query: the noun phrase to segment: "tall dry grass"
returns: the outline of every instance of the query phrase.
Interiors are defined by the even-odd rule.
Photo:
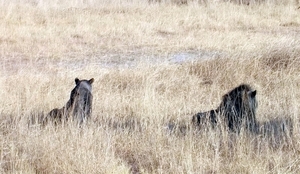
[[[7,3],[3,1],[0,12],[0,63],[1,67],[0,86],[1,99],[0,104],[0,173],[7,173],[299,173],[299,128],[300,78],[299,74],[300,54],[299,11],[290,5],[273,5],[267,4],[248,6],[240,6],[228,3],[211,3],[206,6],[200,5],[177,6],[165,4],[149,5],[145,3],[126,2],[88,5],[61,4],[45,1],[18,1]],[[222,95],[241,83],[248,83],[258,91],[258,103],[257,118],[260,123],[288,117],[293,120],[293,134],[275,142],[268,136],[248,135],[245,131],[238,136],[232,135],[225,131],[211,130],[198,133],[189,128],[192,114],[217,107],[220,102]],[[29,122],[32,118],[45,114],[55,107],[62,107],[67,101],[74,84],[75,77],[84,78],[96,78],[93,87],[93,116],[89,123],[80,128],[70,124],[55,127],[50,124],[45,127]],[[180,53],[196,54],[200,60],[174,63],[170,60]],[[170,132],[166,127],[170,121],[188,127],[183,135],[180,131]],[[202,60],[203,52],[215,59]],[[92,3],[97,1],[85,1]]]

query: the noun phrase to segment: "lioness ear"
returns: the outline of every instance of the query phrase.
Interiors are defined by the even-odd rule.
[[[89,81],[90,85],[91,84],[94,82],[94,78],[91,78]]]
[[[78,78],[75,78],[75,84],[78,85],[80,81]]]

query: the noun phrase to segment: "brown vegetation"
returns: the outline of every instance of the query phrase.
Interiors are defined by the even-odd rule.
[[[209,3],[205,6],[189,3],[183,6],[164,4],[149,5],[146,1],[119,1],[115,2],[103,1],[25,1],[23,2],[2,3],[0,14],[0,75],[0,106],[0,173],[244,173],[299,173],[299,145],[300,71],[300,34],[298,29],[300,22],[299,11],[290,5],[265,3],[258,5],[242,6],[230,3]],[[243,132],[237,137],[224,130],[197,132],[190,128],[191,116],[200,111],[206,111],[219,105],[222,95],[242,83],[251,84],[257,91],[258,108],[256,117],[264,134],[257,136],[249,135]],[[79,128],[71,124],[56,126],[50,124],[43,128],[33,120],[57,107],[63,106],[69,97],[74,77],[85,78],[94,77],[93,90],[93,114],[89,123]],[[174,123],[182,133],[168,131],[169,122]],[[292,131],[292,135],[279,134],[275,137],[273,131]],[[185,61],[172,61],[183,58]],[[294,124],[290,128],[291,120]]]

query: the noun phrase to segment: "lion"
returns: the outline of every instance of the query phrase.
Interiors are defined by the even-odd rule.
[[[245,125],[245,128],[253,132],[258,132],[258,126],[256,118],[256,114],[257,104],[256,97],[257,91],[252,89],[248,84],[242,84],[230,91],[222,97],[221,103],[217,109],[206,112],[202,112],[198,113],[192,117],[192,122],[194,125],[202,127],[206,125],[210,125],[214,128],[216,126],[220,119],[224,120],[226,126],[230,131],[239,133],[243,125]]]
[[[92,84],[95,80],[93,78],[89,80],[80,80],[77,78],[75,78],[75,87],[71,92],[69,101],[65,104],[65,106],[60,109],[56,108],[50,111],[43,121],[43,124],[47,123],[49,119],[50,120],[54,121],[55,124],[60,123],[63,121],[67,121],[71,116],[74,120],[77,120],[79,124],[81,124],[87,120],[91,115],[92,107],[92,98],[93,100],[92,91]]]

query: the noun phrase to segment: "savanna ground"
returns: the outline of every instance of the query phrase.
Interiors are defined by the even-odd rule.
[[[11,2],[1,1],[0,12],[0,94],[0,173],[300,173],[300,129],[298,124],[300,112],[300,11],[293,1],[281,3],[270,1],[259,3],[253,3],[248,6],[221,2],[193,2],[180,6],[166,2],[149,4],[145,1],[28,1],[23,0]],[[219,105],[222,95],[242,83],[248,83],[258,91],[258,102],[257,119],[261,122],[278,118],[291,117],[294,122],[293,135],[282,139],[274,146],[269,137],[255,136],[244,133],[232,139],[226,131],[221,132],[212,130],[196,132],[188,126],[194,113],[215,108]],[[76,77],[88,79],[94,77],[93,92],[93,115],[89,123],[79,128],[72,123],[55,127],[50,124],[45,127],[29,122],[33,118],[45,114],[55,107],[61,107],[67,102]],[[168,133],[167,126],[170,121],[183,127],[187,127],[184,135],[178,131]]]

